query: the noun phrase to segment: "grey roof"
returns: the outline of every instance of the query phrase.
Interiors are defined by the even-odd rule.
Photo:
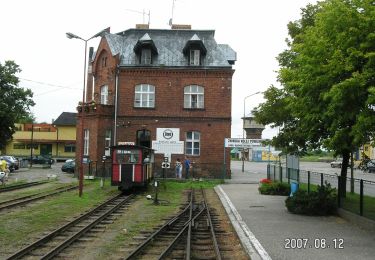
[[[228,44],[217,44],[214,38],[215,30],[184,30],[150,29],[130,29],[116,34],[106,33],[105,36],[113,56],[119,54],[121,60],[119,66],[139,66],[137,57],[134,48],[139,40],[143,41],[146,37],[152,40],[157,50],[157,55],[153,56],[153,64],[147,66],[188,66],[188,57],[184,55],[183,50],[189,40],[201,40],[207,50],[206,54],[202,61],[202,66],[211,67],[231,67],[236,60],[236,53]]]
[[[75,126],[76,124],[76,117],[77,113],[67,112],[63,112],[53,123],[54,125],[58,125],[62,126],[66,125],[67,126]]]

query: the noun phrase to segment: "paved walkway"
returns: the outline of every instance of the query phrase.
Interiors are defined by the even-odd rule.
[[[266,177],[264,173],[253,173],[248,168],[244,173],[232,166],[232,179],[225,184],[220,186],[217,190],[230,216],[235,222],[235,226],[243,243],[253,259],[349,259],[375,259],[375,230],[365,230],[337,216],[321,217],[302,216],[289,213],[285,207],[285,197],[279,196],[259,195],[258,188],[259,179]],[[303,247],[298,249],[292,247]]]

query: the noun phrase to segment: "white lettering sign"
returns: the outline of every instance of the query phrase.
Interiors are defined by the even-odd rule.
[[[232,138],[225,138],[225,147],[238,148],[249,148],[263,146],[262,143],[263,139],[250,139]]]
[[[162,154],[184,154],[184,142],[182,141],[152,141],[152,149],[156,150],[155,151],[155,153]]]

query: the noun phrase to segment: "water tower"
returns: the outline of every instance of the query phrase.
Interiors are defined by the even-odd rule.
[[[256,111],[255,107],[249,114],[245,115],[245,117],[242,117],[243,123],[243,129],[245,130],[246,134],[246,139],[262,139],[262,133],[265,128],[265,126],[256,122],[254,119],[254,112]]]

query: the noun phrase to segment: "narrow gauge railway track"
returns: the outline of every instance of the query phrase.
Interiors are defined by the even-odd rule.
[[[76,189],[79,187],[77,186],[64,186],[66,187],[61,187],[49,192],[42,192],[22,197],[15,199],[0,202],[0,211],[11,208],[27,204],[48,197],[53,196],[60,193],[65,192]]]
[[[38,182],[33,182],[25,183],[17,185],[8,186],[1,188],[0,189],[0,193],[5,192],[21,189],[30,187],[47,183],[50,181],[40,181]]]
[[[108,218],[112,216],[117,211],[123,210],[136,195],[125,196],[121,194],[106,201],[97,207],[45,236],[7,258],[8,259],[51,259],[57,256],[74,243],[80,239],[97,225],[104,222]]]
[[[222,259],[222,254],[216,237],[215,228],[220,230],[217,218],[213,218],[207,203],[204,191],[202,188],[201,190],[193,190],[190,195],[190,201],[187,207],[177,216],[169,221],[149,237],[132,252],[126,259]]]

